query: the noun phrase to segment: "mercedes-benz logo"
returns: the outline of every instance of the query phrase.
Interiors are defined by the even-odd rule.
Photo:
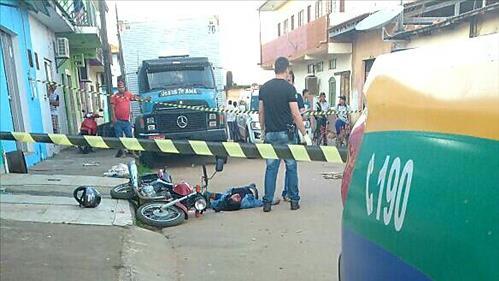
[[[182,115],[181,115],[177,117],[177,123],[178,127],[184,129],[182,128],[186,128],[188,124],[188,120],[186,116]]]

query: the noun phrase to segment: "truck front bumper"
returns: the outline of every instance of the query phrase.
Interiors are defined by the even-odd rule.
[[[192,132],[172,133],[139,133],[138,136],[139,138],[158,139],[180,139],[193,140],[216,141],[227,141],[227,135],[225,129],[211,129],[213,130],[208,130]]]

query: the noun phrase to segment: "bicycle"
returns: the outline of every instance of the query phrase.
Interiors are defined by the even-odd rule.
[[[327,128],[328,122],[325,120],[318,121],[321,120],[319,119],[317,120],[318,125],[315,130],[314,132],[313,139],[313,144],[318,145],[323,145],[327,146]],[[319,124],[320,122],[320,126]]]
[[[348,146],[348,142],[350,133],[351,131],[351,127],[349,123],[348,123],[343,126],[342,126],[340,130],[340,134],[336,136],[336,145],[338,148],[343,146],[346,147]]]

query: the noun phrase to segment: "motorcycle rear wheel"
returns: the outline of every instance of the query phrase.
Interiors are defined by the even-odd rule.
[[[162,202],[152,202],[141,205],[137,210],[136,215],[139,221],[148,225],[157,227],[162,228],[175,226],[181,224],[185,221],[185,216],[184,211],[179,208],[175,206],[171,206],[166,209],[168,210],[162,210],[161,207],[166,203]]]
[[[126,200],[131,199],[135,197],[135,195],[129,183],[123,183],[125,184],[121,184],[114,187],[110,190],[110,194],[111,198],[116,199],[121,199]]]

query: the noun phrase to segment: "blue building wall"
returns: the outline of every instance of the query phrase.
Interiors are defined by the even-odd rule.
[[[17,49],[20,61],[16,61],[16,66],[18,73],[22,73],[22,77],[18,77],[19,90],[25,89],[26,93],[21,96],[21,103],[25,104],[29,112],[23,112],[24,124],[27,131],[34,132],[43,132],[43,125],[41,112],[40,97],[33,95],[33,89],[28,77],[36,77],[35,68],[29,66],[28,55],[28,49],[32,50],[29,22],[29,16],[26,9],[19,7],[19,2],[10,0],[0,0],[0,29],[10,34],[17,43],[13,47]],[[3,58],[0,55],[0,131],[13,131],[12,117],[8,97],[5,71]],[[32,145],[32,150],[25,153],[28,166],[31,166],[47,157],[46,144],[37,143]],[[8,152],[16,149],[14,141],[0,141],[1,151]]]

